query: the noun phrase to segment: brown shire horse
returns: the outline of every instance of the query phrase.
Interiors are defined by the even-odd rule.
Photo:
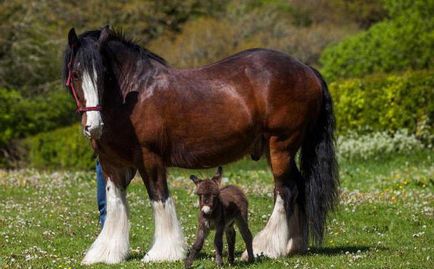
[[[331,99],[326,84],[318,72],[283,53],[264,49],[253,49],[244,51],[213,64],[193,69],[177,69],[169,67],[162,58],[126,39],[121,35],[106,27],[100,30],[89,31],[77,36],[74,29],[70,30],[65,54],[64,79],[71,91],[81,112],[84,132],[91,140],[107,179],[107,219],[101,232],[86,254],[82,264],[105,263],[119,263],[127,258],[129,246],[128,212],[126,198],[126,188],[138,169],[146,188],[154,209],[155,231],[153,245],[142,260],[146,262],[178,260],[185,257],[185,241],[167,185],[167,167],[178,167],[196,169],[213,167],[235,161],[250,153],[257,160],[264,152],[270,165],[274,179],[274,210],[265,228],[253,239],[254,255],[262,254],[273,258],[307,250],[309,232],[316,243],[322,242],[327,212],[332,209],[337,197],[338,178],[334,150],[334,119]],[[297,167],[295,159],[299,149],[301,153],[300,171]]]

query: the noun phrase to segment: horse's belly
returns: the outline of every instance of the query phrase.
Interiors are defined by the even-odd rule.
[[[256,136],[253,130],[251,132],[247,132],[244,134],[235,134],[229,137],[209,137],[205,139],[199,139],[192,143],[183,143],[181,142],[177,145],[173,147],[170,163],[173,166],[184,168],[196,169],[212,167],[229,163],[238,160],[250,152]]]
[[[212,167],[234,161],[249,153],[251,147],[262,127],[262,122],[259,117],[253,97],[245,93],[242,94],[238,92],[234,85],[229,84],[224,87],[213,89],[211,96],[206,96],[208,101],[200,100],[196,100],[192,103],[186,103],[184,107],[171,110],[170,117],[167,116],[166,127],[168,130],[168,141],[170,141],[170,163],[174,166],[189,168],[201,168]]]

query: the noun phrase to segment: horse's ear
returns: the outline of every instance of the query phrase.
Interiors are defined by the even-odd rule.
[[[215,176],[212,179],[213,181],[219,185],[220,185],[223,173],[222,167],[220,165],[217,169]]]
[[[190,178],[194,183],[195,184],[197,185],[199,182],[200,181],[196,176],[192,175],[191,174]]]
[[[71,28],[68,34],[68,43],[70,47],[70,48],[77,47],[79,40],[78,42],[78,38],[74,28]]]
[[[98,39],[98,44],[100,45],[107,41],[109,39],[111,32],[109,25],[106,25],[106,26],[102,28],[100,35]]]

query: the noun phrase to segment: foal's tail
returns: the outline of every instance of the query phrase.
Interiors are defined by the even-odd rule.
[[[305,179],[305,210],[309,226],[309,231],[313,240],[316,245],[321,245],[323,238],[327,214],[337,204],[339,183],[338,168],[335,152],[335,142],[334,138],[335,120],[333,110],[333,103],[326,83],[320,73],[316,70],[312,68],[315,73],[321,81],[322,87],[322,105],[319,117],[313,127],[308,132],[301,149],[301,161],[300,166],[302,175]]]

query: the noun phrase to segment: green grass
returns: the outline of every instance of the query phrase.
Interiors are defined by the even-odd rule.
[[[274,260],[263,258],[250,265],[238,262],[234,268],[394,268],[434,268],[434,180],[433,151],[426,150],[405,156],[401,155],[370,161],[341,162],[341,174],[342,186],[341,201],[337,211],[330,216],[324,245],[319,248],[311,247],[307,255],[287,257]],[[42,172],[34,170],[0,171],[0,268],[81,268],[80,264],[83,254],[99,233],[98,214],[96,207],[94,174],[90,172]],[[225,167],[224,176],[229,178],[229,182],[242,186],[247,192],[250,204],[250,225],[254,235],[264,226],[272,210],[272,179],[265,162],[242,161]],[[135,179],[129,187],[128,198],[130,206],[131,226],[130,234],[131,254],[127,262],[115,266],[97,265],[88,268],[183,268],[183,263],[142,264],[140,260],[152,243],[153,227],[151,207],[141,180]],[[170,172],[170,187],[177,206],[177,211],[189,244],[193,243],[197,217],[196,198],[193,194],[193,185],[187,177],[193,172],[174,168]],[[198,268],[214,268],[211,234],[206,242],[203,253],[194,264]],[[238,233],[236,249],[239,255],[244,249],[241,238]],[[196,172],[197,175],[210,175],[214,170]]]

